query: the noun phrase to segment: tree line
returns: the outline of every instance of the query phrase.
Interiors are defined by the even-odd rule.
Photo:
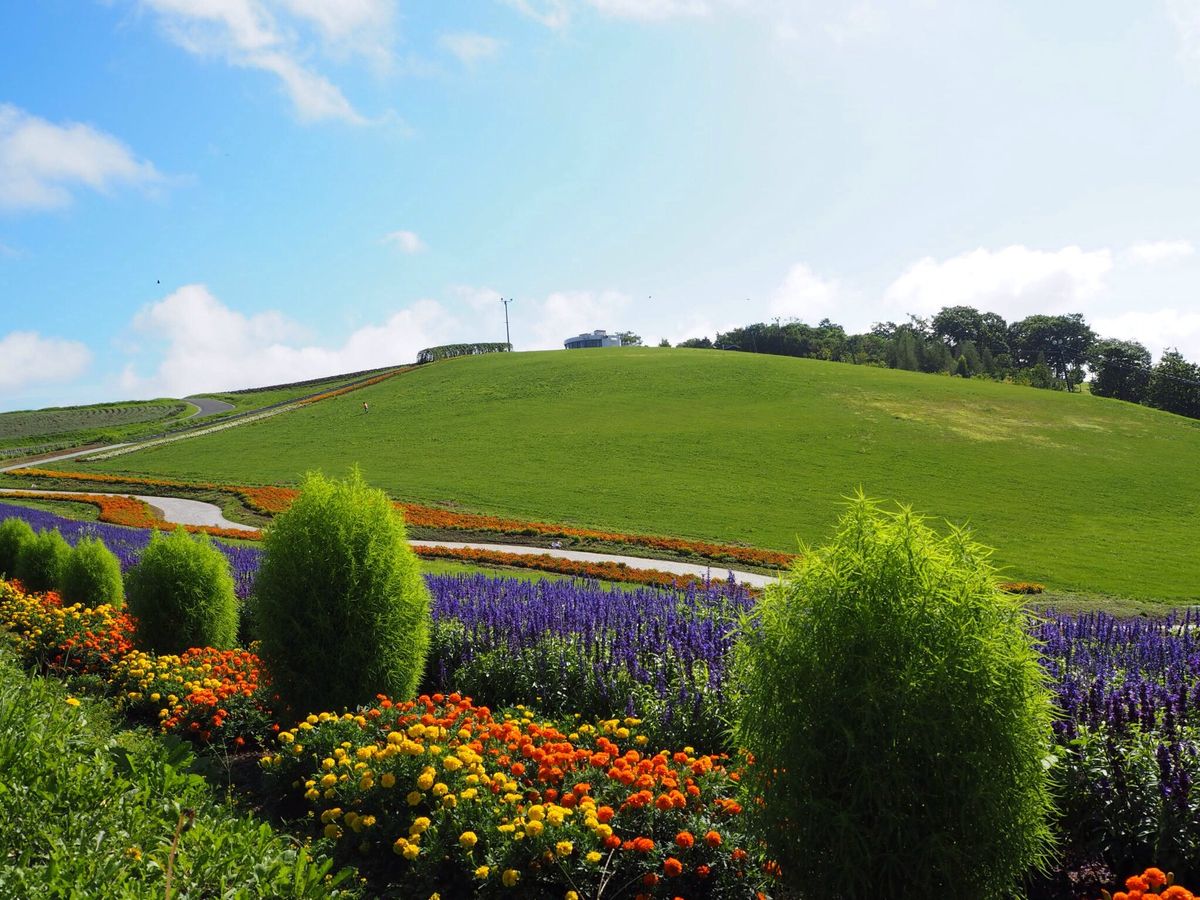
[[[1034,315],[1009,323],[998,314],[966,306],[951,306],[928,318],[909,316],[907,323],[876,323],[867,333],[853,334],[826,318],[813,327],[796,319],[752,324],[719,334],[712,340],[706,337],[683,341],[677,346],[784,355],[968,377],[984,377],[1047,389],[1074,391],[1088,378],[1092,394],[1134,402],[1193,418],[1200,418],[1200,366],[1184,358],[1177,350],[1166,350],[1155,364],[1149,350],[1139,342],[1099,337],[1080,314]]]

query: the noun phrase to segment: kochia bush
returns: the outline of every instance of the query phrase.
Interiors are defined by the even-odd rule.
[[[24,520],[16,518],[9,518],[0,523],[0,577],[15,577],[15,569],[21,546],[27,541],[32,539],[34,535],[33,529]]]
[[[212,543],[207,535],[190,536],[182,527],[166,537],[156,532],[137,565],[127,575],[126,591],[129,609],[138,620],[138,640],[141,645],[161,653],[180,653],[192,647],[231,648],[235,646],[238,622],[237,603],[228,560]]]
[[[64,603],[70,605],[78,603],[88,607],[94,607],[107,604],[119,609],[124,603],[124,587],[119,560],[99,539],[92,537],[81,538],[66,560],[61,577],[61,592]]]
[[[380,692],[402,700],[416,693],[429,643],[430,597],[417,560],[407,543],[403,519],[384,492],[368,487],[356,470],[344,483],[310,473],[293,505],[275,519],[264,539],[264,557],[256,582],[254,619],[261,644],[260,653],[283,700],[296,711],[340,709],[371,701]]]
[[[71,552],[70,546],[56,528],[39,532],[31,538],[22,542],[16,561],[14,574],[28,591],[37,592],[55,590],[59,588],[64,565]]]
[[[832,544],[805,552],[781,584],[769,588],[752,615],[735,657],[737,703],[734,739],[753,759],[744,776],[748,811],[760,817],[760,829],[787,879],[809,898],[915,897],[949,894],[979,898],[1006,896],[1025,872],[1045,865],[1049,851],[1051,699],[1019,598],[998,591],[988,552],[958,529],[940,537],[907,509],[887,513],[860,495],[842,519]]]

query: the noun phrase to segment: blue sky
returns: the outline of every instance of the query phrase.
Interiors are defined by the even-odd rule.
[[[516,349],[549,348],[585,328],[630,329],[657,343],[776,317],[832,318],[854,329],[966,302],[1015,318],[1035,312],[1083,312],[1101,332],[1200,355],[1200,178],[1200,0],[1151,0],[1147,3],[912,0],[485,0],[448,4],[374,0],[40,0],[7,4],[0,16],[0,409],[238,388],[406,361],[430,343],[504,339],[502,295],[509,298]]]

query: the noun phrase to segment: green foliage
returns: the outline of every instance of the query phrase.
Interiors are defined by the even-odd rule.
[[[15,576],[15,568],[22,545],[33,538],[34,534],[33,529],[23,520],[15,517],[3,520],[0,524],[0,577]]]
[[[70,605],[77,603],[90,607],[109,605],[119,608],[124,605],[124,587],[119,560],[98,538],[85,537],[79,541],[66,559],[61,578],[61,592],[64,603]]]
[[[1192,603],[1200,580],[1200,554],[1195,552],[1195,461],[1200,455],[1200,429],[1190,421],[1139,406],[973,378],[967,380],[769,355],[680,349],[612,348],[602,353],[538,352],[484,355],[424,367],[353,394],[371,403],[368,417],[356,403],[322,402],[264,421],[97,463],[64,462],[56,467],[239,484],[295,484],[299,472],[344,466],[347,459],[360,459],[367,481],[397,498],[469,511],[618,530],[732,542],[792,551],[797,540],[818,541],[835,519],[836,504],[846,485],[879,483],[938,518],[971,522],[978,539],[994,547],[1010,578],[1042,581],[1052,590],[1079,590]],[[779,471],[809,474],[781,479]]]
[[[781,584],[768,589],[747,626],[734,659],[738,696],[733,740],[755,757],[744,778],[749,798],[765,797],[764,806],[747,801],[787,878],[809,898],[912,897],[948,894],[978,898],[1005,896],[1024,872],[1047,861],[1051,700],[1019,599],[997,590],[988,551],[957,529],[940,537],[907,509],[887,513],[861,496],[852,502],[829,546],[807,551]]]
[[[128,573],[126,588],[129,610],[138,619],[138,639],[143,646],[161,653],[179,653],[191,647],[231,648],[236,645],[238,617],[234,585],[227,558],[213,545],[207,535],[191,536],[180,527],[166,538],[156,532],[137,565]]]
[[[1134,341],[1102,340],[1094,346],[1089,356],[1089,365],[1094,373],[1090,391],[1096,396],[1109,397],[1136,403],[1146,399],[1151,369],[1151,355],[1144,345]]]
[[[404,522],[384,492],[368,487],[356,469],[346,481],[338,482],[313,473],[306,477],[299,497],[288,510],[277,517],[264,539],[264,557],[256,582],[254,617],[261,642],[260,653],[282,698],[296,710],[341,709],[370,701],[378,692],[405,699],[414,694],[422,673],[429,640],[430,597],[417,560],[407,543]]]
[[[57,529],[40,532],[22,543],[15,566],[15,576],[19,579],[27,591],[36,592],[55,590],[59,588],[64,567],[72,549]]]
[[[171,869],[171,897],[219,897],[240,900],[263,897],[296,898],[345,897],[348,873],[333,873],[330,861],[317,862],[293,840],[215,800],[203,779],[189,772],[193,759],[182,744],[115,730],[105,708],[98,704],[69,705],[59,684],[24,676],[6,654],[0,654],[0,772],[5,773],[0,797],[0,892],[6,897],[56,897],[95,900],[160,900],[167,895],[166,878],[173,835],[181,820],[191,825],[181,833]]]
[[[468,356],[511,351],[511,344],[503,342],[494,342],[490,343],[468,343],[445,345],[422,349],[417,356],[417,364],[423,364],[434,361],[464,356]]]
[[[1200,366],[1189,362],[1177,350],[1170,350],[1163,353],[1158,364],[1153,369],[1147,391],[1146,402],[1156,408],[1191,418],[1200,418]]]

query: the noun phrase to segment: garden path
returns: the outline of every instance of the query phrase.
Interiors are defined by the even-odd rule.
[[[184,418],[194,418],[202,416],[207,416],[230,411],[235,408],[233,404],[212,398],[204,397],[186,397],[185,401],[198,407],[197,411]]]
[[[692,563],[631,556],[522,545],[489,543],[416,540],[410,542],[413,546],[440,547],[459,549],[478,549],[525,555],[547,555],[557,558],[585,562],[603,562],[622,563],[632,568],[649,568],[674,574],[721,578],[731,572],[737,581],[756,587],[762,587],[775,582],[776,576],[732,570],[724,566]],[[133,496],[159,510],[166,522],[174,524],[201,525],[253,532],[254,527],[227,520],[216,505],[200,501],[179,498],[94,492],[86,492],[94,495],[119,496]],[[12,489],[0,489],[0,495],[17,492],[24,493],[66,495],[86,493],[80,492]]]

